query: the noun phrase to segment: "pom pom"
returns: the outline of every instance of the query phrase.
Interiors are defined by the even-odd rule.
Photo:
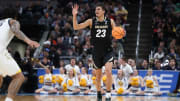
[[[57,77],[53,75],[52,78],[52,80],[55,80],[56,78]]]
[[[65,91],[67,91],[67,84],[65,82],[63,85],[63,91],[67,92]]]
[[[56,80],[52,80],[52,83],[55,84],[56,82]]]
[[[56,80],[57,83],[61,84],[64,80],[62,77],[58,76]]]
[[[68,80],[68,85],[71,86],[73,85],[73,81],[72,80]]]
[[[96,83],[96,77],[94,76],[92,78],[94,86]]]
[[[105,76],[104,75],[102,79],[104,84],[106,83],[106,81],[107,77]]]
[[[40,84],[43,84],[44,82],[43,78],[42,80],[41,78],[39,81]]]
[[[134,76],[131,80],[131,85],[134,86],[139,86],[139,79],[135,77]]]
[[[154,88],[154,84],[152,80],[146,80],[146,86],[149,88]]]
[[[80,85],[81,86],[86,87],[87,85],[86,79],[82,78],[79,83]]]
[[[117,91],[117,94],[123,94],[124,90],[123,88],[119,88]]]
[[[41,80],[44,79],[44,76],[40,75],[42,76],[39,76],[40,81]]]

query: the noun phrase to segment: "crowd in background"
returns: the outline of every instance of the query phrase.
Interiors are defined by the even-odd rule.
[[[161,64],[161,63],[166,65],[167,64],[169,63],[171,65],[171,64],[175,64],[175,66],[170,66],[172,68],[161,68],[164,69],[171,70],[175,70],[179,69],[177,64],[180,60],[179,52],[179,48],[180,28],[180,2],[177,1],[179,0],[153,0],[153,10],[152,21],[153,19],[152,26],[153,30],[152,39],[153,37],[152,45],[151,60],[153,57],[155,65]],[[160,66],[159,69],[161,69]]]
[[[73,30],[72,25],[72,8],[73,2],[66,2],[60,1],[62,2],[55,5],[53,3],[49,3],[46,7],[42,7],[42,5],[38,7],[37,4],[33,6],[24,9],[29,9],[35,12],[36,12],[35,16],[40,15],[42,15],[37,21],[38,24],[43,25],[48,25],[49,36],[47,40],[43,44],[43,49],[39,57],[39,58],[42,62],[45,65],[52,65],[56,68],[59,68],[64,61],[64,65],[65,64],[69,63],[70,58],[75,57],[76,57],[78,65],[79,64],[83,64],[81,65],[86,66],[88,65],[88,61],[91,61],[92,45],[91,47],[90,41],[91,35],[90,37],[90,32],[89,28],[88,28],[78,31]],[[115,20],[117,26],[122,26],[126,24],[128,12],[125,7],[121,4],[126,4],[126,2],[120,2],[121,0],[119,1],[113,1],[115,2],[107,1],[105,2],[105,6],[107,10],[106,16],[107,16]],[[84,21],[90,18],[94,17],[95,5],[98,1],[82,1],[78,3],[80,7],[79,8],[79,12],[77,18],[79,23]],[[117,59],[118,56],[120,42],[119,41],[114,39],[112,42],[113,51]],[[30,50],[27,48],[25,57],[30,57],[32,56],[28,56]],[[29,13],[29,10],[22,16],[30,14],[35,14],[33,13]]]

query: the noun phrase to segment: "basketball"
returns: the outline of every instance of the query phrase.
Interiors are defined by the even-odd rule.
[[[114,27],[114,29],[112,31],[112,36],[116,39],[122,39],[125,35],[125,30],[121,27]]]

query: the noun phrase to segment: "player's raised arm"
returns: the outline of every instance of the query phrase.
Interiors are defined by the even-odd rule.
[[[39,43],[36,42],[29,39],[20,29],[20,25],[18,21],[16,20],[10,20],[10,26],[11,30],[15,35],[18,39],[22,40],[32,47],[36,47],[36,48],[40,46]]]
[[[72,7],[73,21],[73,26],[74,30],[77,30],[85,28],[89,26],[91,27],[92,23],[92,19],[89,19],[82,23],[78,24],[77,19],[77,15],[79,6],[76,4]]]
[[[111,19],[111,22],[112,30],[115,26],[116,28],[116,25],[113,19]]]

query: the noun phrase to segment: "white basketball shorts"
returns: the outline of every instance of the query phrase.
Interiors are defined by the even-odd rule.
[[[0,52],[0,75],[2,75],[4,77],[8,75],[8,76],[12,76],[16,74],[21,72],[21,70],[16,62],[8,52],[6,49],[5,52],[4,50],[1,54]]]

